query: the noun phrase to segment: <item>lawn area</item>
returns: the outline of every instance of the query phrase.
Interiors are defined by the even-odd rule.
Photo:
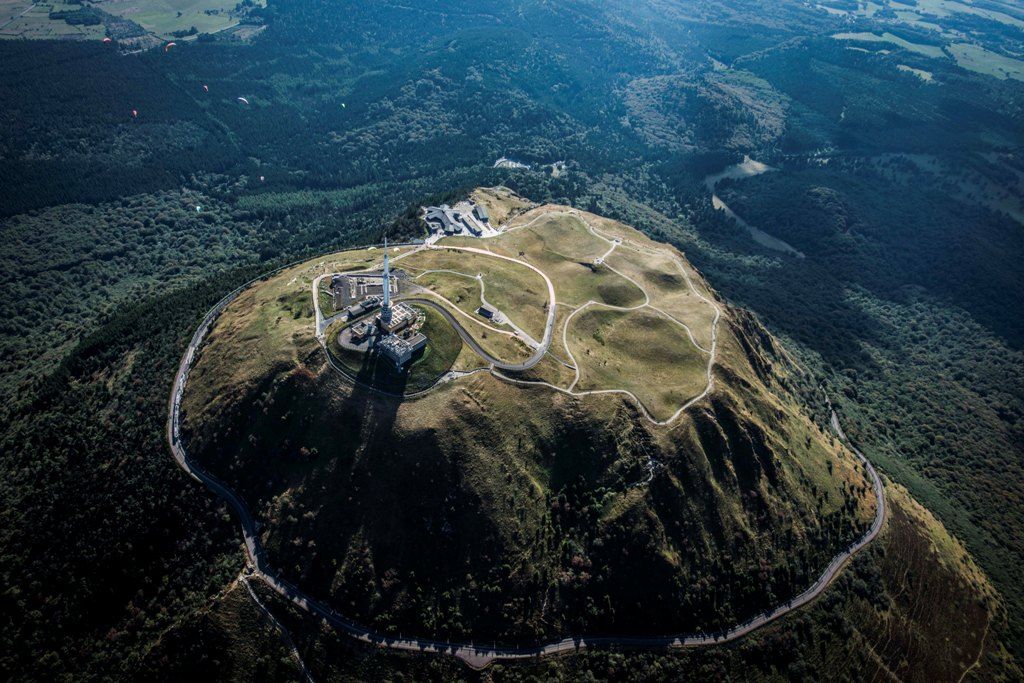
[[[546,285],[540,275],[526,267],[512,262],[479,254],[450,250],[434,249],[419,252],[401,260],[395,264],[415,276],[427,270],[448,270],[474,277],[482,273],[486,291],[485,296],[487,301],[502,311],[511,320],[528,334],[539,340],[543,335],[547,312],[548,293]],[[476,302],[459,308],[474,316],[479,303],[479,285],[465,278],[454,276],[432,280],[439,286],[435,291],[447,297],[445,290],[457,296],[469,297],[463,300]],[[417,284],[423,284],[423,280],[433,278],[435,273],[417,279]],[[476,287],[475,298],[471,295],[467,285]]]
[[[593,301],[614,306],[629,307],[642,304],[645,299],[642,291],[635,285],[611,270],[605,265],[596,265],[562,261],[557,267],[553,268],[554,272],[545,270],[554,282],[558,303],[573,306],[579,306],[589,301]]]
[[[554,284],[558,303],[578,306],[591,300],[618,306],[632,306],[644,302],[643,293],[634,285],[605,267],[595,265],[595,260],[605,254],[611,245],[606,241],[592,234],[578,217],[551,211],[549,207],[541,207],[516,218],[515,225],[525,225],[536,219],[529,227],[520,227],[506,232],[496,238],[476,241],[490,249],[528,262],[547,274]]]
[[[468,275],[457,274],[449,272],[424,272],[415,278],[415,283],[427,288],[445,298],[468,315],[477,316],[477,310],[481,305],[479,281]]]
[[[507,248],[524,253],[529,259],[545,260],[549,259],[590,262],[604,254],[611,247],[606,241],[592,234],[580,218],[568,214],[551,212],[546,214],[541,214],[530,226],[509,231],[497,238]]]
[[[527,261],[550,276],[554,284],[558,306],[555,331],[560,338],[566,318],[577,308],[591,300],[620,308],[643,305],[645,289],[655,310],[611,311],[594,306],[571,320],[566,337],[580,367],[581,378],[576,390],[621,388],[634,392],[654,416],[667,417],[706,386],[707,349],[711,347],[715,308],[699,296],[712,296],[699,277],[674,250],[614,221],[584,213],[578,216],[543,205],[514,218],[513,228],[496,237],[483,239],[459,238],[444,240],[443,245],[471,246]],[[473,291],[470,280],[447,274],[432,274],[419,279],[469,312],[479,304],[479,294]],[[522,374],[521,379],[542,380],[567,388],[574,374],[553,359],[545,359],[535,370]],[[431,265],[475,275],[476,268],[467,263],[466,255],[450,251],[448,256],[432,256]],[[562,344],[556,342],[549,352],[570,362]],[[487,300],[494,302],[492,281],[485,273]],[[686,324],[700,348],[696,347],[679,322]],[[687,281],[688,274],[702,288],[695,292]],[[608,255],[613,238],[622,242]],[[511,300],[510,292],[501,292],[501,300]],[[480,257],[488,265],[499,260]],[[600,257],[607,257],[603,264],[594,263]],[[419,253],[402,263],[419,258]]]
[[[685,401],[701,392],[706,384],[707,358],[689,340],[685,332],[679,325],[650,310],[620,311],[591,307],[575,316],[569,323],[567,338],[571,350],[580,368],[580,380],[575,390],[623,389],[634,393],[655,418],[664,419],[672,415]]]

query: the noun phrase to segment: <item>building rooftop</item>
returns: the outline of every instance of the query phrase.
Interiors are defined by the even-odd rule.
[[[393,361],[399,367],[410,360],[415,352],[425,346],[427,339],[425,335],[417,332],[406,339],[394,334],[389,334],[376,343],[381,353]]]

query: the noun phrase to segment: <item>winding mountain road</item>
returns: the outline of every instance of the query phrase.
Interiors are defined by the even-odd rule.
[[[426,638],[387,636],[360,625],[276,575],[269,565],[258,532],[258,524],[241,498],[229,487],[190,459],[180,433],[181,404],[190,371],[207,333],[225,307],[258,278],[228,294],[209,311],[194,334],[181,360],[172,387],[166,431],[171,452],[178,465],[187,473],[219,496],[232,508],[239,519],[247,557],[253,574],[283,598],[330,626],[362,642],[398,651],[448,654],[459,658],[474,668],[482,668],[497,660],[521,660],[606,646],[662,649],[710,646],[734,641],[809,603],[822,594],[849,560],[873,540],[882,528],[886,512],[883,484],[875,469],[863,454],[851,445],[851,449],[863,463],[871,479],[877,503],[874,520],[870,528],[859,540],[836,555],[815,582],[799,595],[783,604],[723,631],[654,637],[606,636],[576,636],[528,647],[507,647],[481,644],[449,642]],[[539,360],[550,344],[554,319],[554,288],[545,274],[552,304],[540,354],[521,365]],[[831,426],[842,439],[848,443],[834,409],[831,414]],[[483,250],[461,248],[513,260]],[[711,371],[709,364],[709,385],[702,396],[710,391]],[[424,305],[437,305],[423,300]]]
[[[456,331],[464,342],[479,356],[487,363],[493,367],[513,371],[524,371],[534,366],[544,355],[546,349],[537,349],[529,359],[519,363],[510,363],[494,357],[481,347],[475,338],[466,330],[452,313],[445,307],[430,299],[415,297],[403,297],[401,301],[429,307],[441,314]]]
[[[548,292],[549,302],[543,338],[536,347],[529,359],[519,363],[508,363],[495,358],[485,351],[448,310],[431,300],[417,297],[402,297],[401,301],[417,303],[428,306],[440,312],[456,330],[461,338],[482,358],[495,367],[511,371],[523,371],[536,366],[547,352],[552,339],[557,307],[554,286],[547,274],[531,264],[521,260],[486,250],[471,247],[423,245],[415,251],[434,249],[452,250],[483,255],[488,257],[502,259],[526,267],[540,275],[545,282]],[[320,281],[331,274],[325,273],[316,277],[312,284],[316,333],[318,339],[323,346],[324,342],[323,337],[327,327],[337,316],[325,319],[319,307],[318,289]],[[408,252],[401,257],[409,256]]]

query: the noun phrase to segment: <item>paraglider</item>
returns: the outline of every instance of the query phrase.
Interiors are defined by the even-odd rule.
[[[264,176],[261,175],[259,178],[260,182],[264,182],[265,179]]]
[[[209,88],[208,85],[204,85],[206,84],[202,85],[203,91],[208,93],[209,92]]]
[[[341,108],[346,108],[346,104],[344,102],[342,103],[341,104]]]
[[[138,112],[136,109],[132,109],[131,112],[132,117],[135,118],[138,116]]]
[[[250,104],[248,100],[244,97],[238,97],[237,100],[242,103],[246,105]]]
[[[167,43],[164,48],[165,53],[167,53],[172,47],[176,47],[177,43],[172,41]]]
[[[108,44],[112,42],[112,39],[109,37],[105,37],[101,40],[104,44]]]

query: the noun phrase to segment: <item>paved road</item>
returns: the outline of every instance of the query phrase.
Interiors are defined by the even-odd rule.
[[[472,350],[491,366],[510,371],[524,371],[534,366],[542,358],[543,352],[539,356],[536,352],[528,359],[520,363],[510,363],[494,357],[481,347],[475,338],[466,330],[452,313],[445,307],[430,299],[415,297],[403,297],[401,301],[429,307],[440,313],[452,326],[457,332],[462,340],[469,345]]]
[[[533,354],[527,361],[517,364],[494,364],[498,367],[509,370],[525,370],[531,368],[539,362],[547,352],[552,339],[557,307],[554,286],[547,274],[525,261],[486,250],[470,247],[446,246],[440,247],[429,247],[439,249],[450,249],[487,256],[504,260],[524,266],[534,271],[542,277],[547,287],[549,301],[547,315],[543,337]],[[459,331],[461,336],[463,331]]]
[[[496,660],[527,659],[603,646],[654,648],[658,649],[707,646],[734,641],[812,601],[823,592],[847,562],[878,535],[885,517],[885,502],[882,482],[870,462],[857,449],[852,450],[864,464],[872,480],[877,502],[875,519],[867,533],[858,541],[835,556],[818,579],[804,592],[786,603],[724,631],[659,637],[593,636],[571,637],[532,647],[499,647],[465,643],[454,643],[425,638],[396,638],[376,632],[346,618],[293,585],[277,577],[267,561],[265,551],[259,539],[257,523],[241,498],[220,480],[191,461],[180,435],[181,401],[192,365],[209,329],[223,309],[252,282],[229,294],[211,309],[191,339],[177,371],[169,402],[167,437],[173,457],[182,469],[226,501],[236,513],[241,526],[247,557],[254,574],[285,599],[343,633],[363,642],[395,650],[450,654],[479,669]],[[832,411],[831,422],[838,435],[845,440],[837,415]],[[544,339],[550,343],[550,328]]]

